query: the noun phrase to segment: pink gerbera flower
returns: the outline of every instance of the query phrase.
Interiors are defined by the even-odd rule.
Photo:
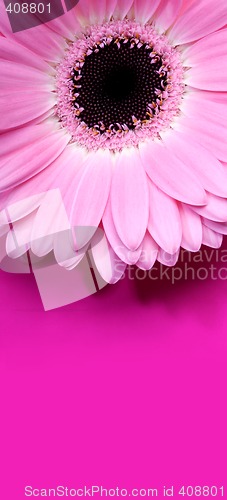
[[[9,255],[16,257],[25,251],[23,247],[15,252],[14,231],[26,238],[26,249],[41,257],[53,251],[58,262],[70,269],[80,261],[91,243],[94,258],[100,273],[106,281],[113,282],[120,278],[127,264],[135,264],[143,269],[150,269],[157,258],[162,264],[175,265],[181,247],[195,252],[204,244],[217,248],[222,244],[222,234],[227,234],[227,151],[226,128],[227,93],[227,5],[226,0],[193,0],[81,0],[70,12],[44,25],[13,34],[6,14],[3,0],[1,0],[0,49],[1,87],[0,144],[0,222]],[[104,230],[108,252],[104,252],[103,243],[93,233],[76,248],[60,231],[72,227],[100,227]]]

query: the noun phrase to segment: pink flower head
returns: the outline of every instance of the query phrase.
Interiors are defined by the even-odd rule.
[[[100,274],[108,282],[116,282],[122,275],[127,264],[135,264],[143,269],[150,269],[156,260],[174,266],[181,247],[190,251],[198,251],[202,244],[217,248],[222,244],[222,235],[227,233],[227,28],[227,2],[222,0],[214,4],[213,0],[80,0],[75,7],[59,18],[25,31],[12,33],[2,0],[1,5],[0,35],[1,99],[0,132],[0,233],[9,255],[15,258],[29,250],[33,256],[42,257],[51,253],[59,264],[69,269],[76,267],[90,247]],[[79,241],[62,236],[72,228],[95,228]],[[96,228],[104,230],[105,246],[97,236]],[[15,251],[15,233],[24,243]]]

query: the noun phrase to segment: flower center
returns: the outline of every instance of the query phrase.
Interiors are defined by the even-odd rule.
[[[163,91],[166,86],[167,71],[159,72],[162,65],[161,58],[155,54],[157,62],[151,62],[151,57],[153,53],[152,48],[148,47],[144,44],[138,47],[134,40],[132,46],[132,40],[113,40],[110,44],[100,48],[98,52],[93,51],[90,55],[86,57],[84,65],[80,73],[81,74],[79,95],[75,102],[83,110],[80,115],[81,120],[83,120],[89,128],[95,127],[103,133],[112,127],[115,130],[120,130],[123,126],[131,130],[135,129],[137,120],[142,122],[153,117],[154,113],[148,106],[152,103],[156,103],[158,98],[156,90]],[[73,76],[77,78],[79,74],[78,69]]]
[[[109,22],[102,26],[92,26],[78,39],[70,44],[65,58],[58,67],[57,74],[57,87],[58,97],[57,114],[58,118],[71,134],[72,140],[89,149],[96,149],[105,147],[114,150],[120,150],[126,146],[136,146],[142,139],[158,137],[160,131],[170,126],[173,118],[177,113],[184,88],[183,81],[183,70],[178,51],[169,44],[167,38],[158,34],[151,25],[143,25],[127,20]]]

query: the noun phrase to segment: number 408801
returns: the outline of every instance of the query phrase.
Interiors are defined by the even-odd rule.
[[[6,11],[10,14],[34,14],[39,13],[37,14],[42,14],[45,12],[50,14],[51,12],[51,3],[46,4],[42,3],[20,3],[9,3],[7,7],[6,6]]]
[[[191,497],[194,496],[201,496],[205,497],[212,496],[210,497],[224,496],[224,488],[223,486],[219,487],[215,486],[194,486],[196,487],[190,486],[183,486],[178,492],[179,495]]]

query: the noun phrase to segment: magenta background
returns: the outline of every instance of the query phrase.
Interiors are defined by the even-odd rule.
[[[205,484],[222,486],[226,481],[226,390],[227,312],[226,303],[227,281],[198,281],[180,282],[173,286],[167,282],[122,281],[85,300],[57,310],[44,313],[35,282],[31,276],[8,275],[1,272],[0,279],[1,349],[1,460],[1,499],[6,500],[19,500],[24,498],[24,485],[41,488],[62,485],[73,487],[96,484],[107,487],[136,488]]]

